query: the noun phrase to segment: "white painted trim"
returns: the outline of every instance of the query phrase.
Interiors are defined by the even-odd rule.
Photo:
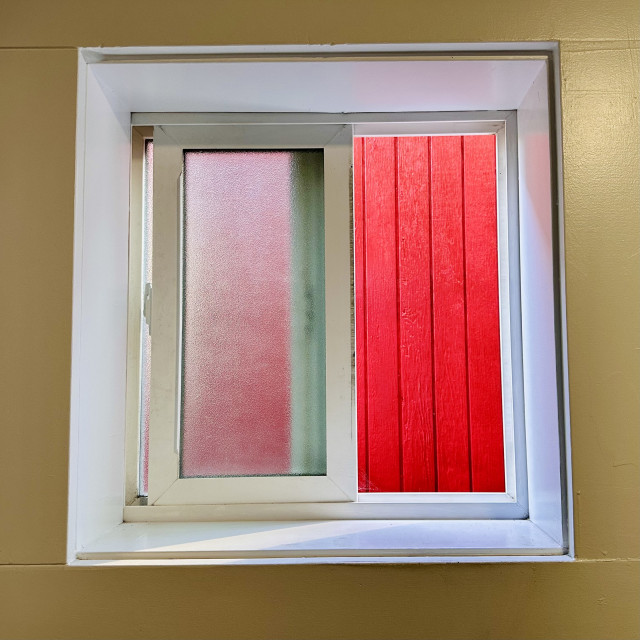
[[[391,120],[387,122],[363,122],[355,125],[354,135],[361,136],[373,136],[377,137],[386,136],[400,137],[407,136],[421,136],[484,135],[497,134],[504,126],[504,120],[487,120],[483,119],[469,120],[469,113],[455,113],[453,118],[440,120],[417,122],[405,121],[403,114],[397,114],[395,122]]]
[[[232,117],[223,122],[200,126],[186,125],[155,125],[155,130],[168,141],[164,144],[173,144],[182,150],[207,149],[284,149],[326,148],[340,131],[349,125],[349,132],[352,128],[348,122],[335,123],[295,122],[293,118],[287,118],[287,114],[283,114],[276,120],[262,122],[258,121],[244,122],[239,118]]]
[[[575,558],[565,555],[492,555],[484,556],[477,555],[455,556],[381,556],[361,557],[349,556],[277,558],[193,559],[113,559],[73,560],[69,565],[78,567],[157,566],[181,567],[186,566],[238,566],[327,565],[380,565],[417,564],[421,565],[440,564],[504,564],[573,562]]]
[[[353,154],[353,129],[350,124],[342,125],[324,149],[325,249],[325,292],[326,394],[327,477],[332,480],[342,493],[341,501],[345,500],[354,501],[357,496],[357,440],[354,396],[355,392],[352,386],[352,353],[354,349],[351,327],[351,306],[352,294],[349,275],[352,271],[350,241],[352,212],[351,207],[351,170]]]
[[[78,76],[79,86],[76,143],[76,188],[74,226],[74,256],[72,325],[69,499],[69,553],[74,554],[77,547],[122,522],[125,469],[124,465],[128,257],[128,206],[130,147],[130,115],[119,102],[108,99],[89,65],[80,58]]]
[[[519,224],[518,193],[517,117],[514,111],[506,115],[503,125],[496,133],[497,212],[500,332],[503,433],[506,492],[514,497],[523,510],[528,516],[528,489],[526,465],[526,429],[521,384],[523,368],[521,340],[519,239],[518,232]]]
[[[112,62],[90,65],[112,97],[121,101],[133,112],[160,112],[271,113],[286,112],[302,114],[311,112],[331,114],[367,112],[391,113],[472,111],[493,111],[517,108],[530,85],[531,77],[545,67],[545,59],[510,56],[500,61],[475,57],[438,59],[406,58],[402,56],[332,59],[301,56],[295,59],[206,59],[175,61],[157,58],[120,63]]]
[[[210,58],[218,56],[231,57],[235,56],[264,58],[273,55],[279,56],[298,55],[326,57],[333,54],[354,56],[360,53],[367,56],[401,54],[406,57],[416,54],[443,56],[450,60],[461,57],[470,56],[502,60],[511,52],[520,59],[524,57],[537,58],[549,51],[558,52],[558,45],[557,41],[517,42],[449,43],[394,43],[294,45],[281,44],[275,45],[185,46],[126,47],[95,47],[81,48],[80,52],[87,63],[93,63],[131,59],[148,60],[151,55],[173,60],[196,56]]]
[[[82,282],[83,270],[78,266],[82,264],[83,243],[84,192],[85,156],[84,141],[86,137],[87,81],[87,62],[80,51],[78,56],[76,142],[74,211],[73,286],[72,315],[71,367],[73,372],[80,371],[82,300]],[[78,460],[82,454],[79,440],[81,431],[80,416],[81,376],[72,374],[70,393],[69,495],[67,543],[67,563],[75,559],[78,542],[78,495],[80,490]]]
[[[128,131],[130,113],[138,111],[212,111],[229,104],[238,111],[307,111],[315,98],[323,109],[332,112],[364,111],[391,112],[431,110],[437,98],[440,111],[458,110],[463,100],[465,110],[519,109],[526,94],[518,83],[524,78],[528,86],[545,73],[545,60],[552,57],[557,72],[557,43],[501,43],[492,45],[366,45],[351,47],[177,48],[80,50],[78,82],[73,322],[69,522],[69,561],[79,548],[91,549],[91,542],[122,522],[124,463],[124,417],[123,384],[126,355],[126,271],[122,270],[127,248],[127,195],[123,171],[129,162]],[[565,443],[564,479],[554,485],[553,494],[531,495],[531,522],[546,527],[544,518],[538,521],[539,501],[548,498],[558,507],[548,512],[557,549],[572,548],[572,527],[559,535],[564,511],[571,515],[568,419],[564,293],[560,290],[559,328],[564,361],[560,370],[564,391],[560,430]],[[417,85],[417,94],[365,92],[367,77],[379,79],[378,68],[389,72],[390,66],[418,79],[424,75],[429,81]],[[490,67],[500,81],[471,90],[465,85],[453,100],[451,90],[465,78],[471,82]],[[260,86],[276,68],[306,82],[279,83],[282,90],[265,93]],[[332,57],[332,91],[323,93],[316,80],[323,58]],[[276,65],[256,62],[262,54],[278,59],[294,53],[296,61]],[[559,286],[564,282],[562,228],[556,228],[559,238]],[[454,536],[460,521],[438,521]],[[559,133],[558,74],[555,78],[556,126]],[[558,212],[547,219],[554,230],[562,219]],[[366,83],[352,93],[354,73]],[[430,561],[398,555],[393,561]],[[542,115],[549,106],[538,95],[538,106]],[[534,160],[525,153],[520,160],[528,166]],[[255,562],[290,562],[285,557]],[[151,58],[146,54],[169,55],[174,61],[161,57]],[[505,521],[505,526],[519,527],[519,521]],[[244,102],[234,99],[242,89]],[[453,50],[467,54],[448,57]],[[557,137],[558,167],[561,154]],[[344,69],[343,83],[336,81]],[[534,161],[529,168],[541,171]],[[561,203],[561,182],[558,186],[558,198]],[[497,51],[512,51],[506,57]],[[299,73],[314,68],[313,73]]]
[[[320,493],[316,492],[318,498],[314,503],[220,504],[199,505],[195,504],[140,506],[134,505],[124,507],[124,522],[167,522],[296,520],[389,519],[467,520],[472,519],[503,520],[521,520],[527,517],[526,510],[506,494],[422,494],[414,501],[410,501],[412,494],[405,494],[397,500],[384,494],[372,495],[371,500],[363,500],[360,493],[357,502],[322,502]],[[189,500],[187,493],[183,498]]]
[[[559,329],[561,381],[563,393],[560,410],[562,422],[561,426],[564,446],[563,458],[564,470],[563,489],[567,495],[562,505],[564,511],[563,522],[565,527],[564,538],[568,548],[568,552],[572,557],[575,553],[574,518],[572,472],[570,409],[569,398],[569,366],[567,329],[566,272],[564,209],[562,135],[562,107],[560,85],[560,57],[556,46],[556,54],[552,57],[550,65],[553,76],[553,104],[554,108],[552,153],[555,160],[556,191],[557,203],[556,211],[557,219],[555,224],[558,234],[558,284],[560,301],[557,320]]]
[[[329,124],[353,124],[355,136],[374,135],[426,135],[451,134],[454,127],[461,127],[454,133],[490,133],[502,127],[511,110],[497,111],[468,111],[414,112],[345,112],[341,113],[295,112],[215,112],[209,113],[197,112],[176,113],[140,112],[132,113],[132,126],[158,126],[162,125],[183,126],[241,124],[245,125],[288,124],[308,125]],[[399,132],[399,128],[404,126],[408,129],[406,134]],[[193,137],[196,143],[201,140],[199,132]],[[418,128],[414,131],[408,131],[413,126]]]
[[[179,473],[179,453],[176,446],[178,426],[180,422],[180,395],[181,317],[179,310],[182,295],[181,272],[180,196],[182,179],[183,153],[171,136],[166,133],[162,127],[154,127],[153,166],[153,304],[151,327],[151,363],[148,499],[152,505],[175,484]]]
[[[264,558],[379,557],[484,556],[496,554],[506,556],[529,555],[563,555],[563,548],[530,521],[457,521],[453,528],[450,521],[384,520],[226,522],[208,523],[141,523],[120,525],[79,552],[77,558],[90,560],[157,559],[241,559]]]
[[[557,293],[558,281],[554,254],[558,220],[553,195],[553,179],[550,155],[552,142],[549,103],[548,70],[545,66],[537,74],[518,111],[518,154],[520,261],[522,320],[523,386],[530,518],[550,536],[566,545],[566,532],[563,523],[563,503],[568,499],[563,471],[565,464],[560,444],[563,430],[563,407],[559,405],[559,394],[563,382],[559,375],[558,322]]]
[[[138,496],[140,481],[140,416],[141,400],[142,330],[143,284],[142,261],[144,248],[143,217],[143,205],[145,158],[145,139],[138,130],[132,130],[131,143],[130,214],[129,237],[129,274],[127,362],[125,471],[125,500],[127,504]]]
[[[506,172],[506,176],[498,168],[499,246],[501,250],[508,247],[508,259],[500,258],[499,267],[506,281],[500,285],[501,339],[503,353],[508,350],[509,358],[503,358],[503,412],[512,422],[511,428],[505,428],[505,467],[507,471],[507,487],[515,485],[519,502],[528,515],[529,505],[528,478],[526,451],[526,427],[524,406],[521,303],[519,184],[518,179],[518,133],[516,112],[511,112],[505,120],[504,139],[500,141],[506,161],[502,165]],[[506,444],[509,437],[513,437],[513,443]],[[512,398],[505,397],[509,390]],[[512,454],[514,459],[508,460]]]

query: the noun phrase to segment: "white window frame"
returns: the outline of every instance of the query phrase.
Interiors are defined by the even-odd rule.
[[[515,111],[491,112],[384,114],[178,114],[136,113],[131,117],[135,126],[154,127],[154,172],[163,164],[163,172],[155,183],[154,218],[165,214],[162,226],[155,225],[154,233],[164,259],[154,295],[158,311],[153,316],[157,324],[162,307],[169,319],[177,318],[175,251],[180,239],[176,236],[177,188],[182,167],[182,152],[188,148],[237,148],[251,138],[255,148],[316,146],[324,128],[333,127],[325,137],[331,137],[339,126],[347,129],[339,152],[325,157],[325,176],[342,179],[342,199],[336,200],[336,184],[325,183],[325,202],[351,217],[346,177],[351,163],[351,129],[359,136],[496,135],[497,224],[499,253],[500,332],[504,433],[505,492],[357,493],[356,480],[355,421],[351,400],[355,395],[353,371],[347,377],[339,372],[351,369],[349,354],[354,350],[349,324],[351,292],[344,290],[351,270],[348,247],[344,242],[350,232],[344,218],[326,228],[327,270],[326,304],[333,319],[327,323],[327,353],[334,361],[327,366],[327,412],[328,477],[179,479],[176,426],[177,406],[166,398],[178,398],[177,327],[172,324],[154,329],[156,355],[151,361],[163,363],[159,388],[173,390],[163,395],[163,415],[150,430],[149,499],[136,501],[135,485],[129,488],[124,517],[144,517],[144,505],[198,505],[202,515],[204,505],[212,505],[208,517],[213,520],[234,520],[239,512],[258,519],[272,515],[277,504],[279,517],[392,518],[525,518],[528,512],[520,324],[518,201],[508,194],[517,192],[517,127]],[[138,303],[143,282],[130,280],[130,307],[138,310],[138,317],[130,317],[129,335],[137,335],[141,317]],[[142,222],[139,211],[132,212],[130,238],[138,238]],[[138,349],[129,349],[130,378],[134,378],[139,366]],[[128,429],[135,433],[139,428],[139,410],[133,410]],[[133,404],[141,397],[135,384],[129,392]],[[136,449],[130,455],[128,465],[138,466]],[[191,517],[189,506],[181,510],[184,521]],[[169,210],[157,209],[160,199],[169,204]],[[236,508],[237,503],[253,504],[252,508]],[[140,256],[131,240],[132,256]],[[140,441],[132,432],[127,442]],[[355,504],[321,504],[347,502]]]
[[[556,58],[553,43],[509,45],[517,52],[507,57],[484,49],[440,57],[446,46],[412,45],[185,50],[82,50],[79,68],[73,346],[69,534],[69,562],[186,559],[201,561],[294,562],[337,561],[357,557],[379,562],[402,558],[420,561],[452,556],[571,557],[572,547],[568,436],[561,206],[554,206],[561,196],[554,133],[560,124],[549,91]],[[127,277],[129,169],[132,112],[254,111],[308,111],[310,103],[323,112],[369,111],[400,113],[422,110],[430,112],[516,110],[518,114],[518,184],[509,193],[519,201],[522,304],[523,395],[529,503],[525,516],[483,519],[488,514],[467,511],[468,520],[450,520],[453,501],[429,504],[430,520],[411,503],[399,503],[386,520],[378,505],[365,502],[321,505],[295,504],[295,512],[282,512],[282,504],[227,505],[219,522],[208,505],[124,507],[125,376],[127,353]],[[380,78],[406,83],[382,94],[378,89]],[[361,517],[339,511],[356,503],[362,509]]]

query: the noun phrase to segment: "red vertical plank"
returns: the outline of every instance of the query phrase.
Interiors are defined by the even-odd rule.
[[[498,267],[495,143],[495,136],[465,136],[464,141],[465,260],[467,292],[468,381],[472,476],[472,491],[505,491],[505,481],[503,442]]]
[[[403,491],[423,492],[436,490],[433,422],[431,301],[430,239],[429,137],[404,137],[398,139],[398,205],[400,357],[402,410],[401,419],[403,475]]]
[[[366,228],[365,246],[366,264],[367,381],[367,402],[369,485],[371,491],[401,491],[401,474],[398,423],[399,400],[398,395],[398,356],[396,218],[396,152],[394,138],[368,138],[364,140],[365,159],[364,179]]]
[[[354,272],[355,306],[356,370],[356,383],[357,391],[356,402],[358,441],[358,483],[359,491],[365,492],[369,490],[368,474],[367,400],[367,356],[366,305],[365,257],[364,244],[365,229],[364,206],[364,171],[363,138],[354,138],[353,144],[354,214]]]
[[[474,136],[464,139],[457,137],[379,139],[356,140],[354,152],[355,277],[358,404],[359,483],[360,491],[504,491],[497,255],[495,160],[495,138]]]
[[[434,314],[434,360],[438,491],[470,491],[470,481],[468,427],[466,353],[464,247],[461,137],[432,137],[431,170],[433,298]]]

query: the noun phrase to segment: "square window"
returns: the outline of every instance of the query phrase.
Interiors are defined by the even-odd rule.
[[[118,65],[118,52],[80,64],[85,102],[79,107],[77,238],[74,337],[70,559],[172,558],[177,543],[184,558],[426,557],[436,555],[563,555],[569,542],[563,396],[561,274],[552,157],[537,152],[554,148],[547,68],[553,55],[469,60],[350,59],[327,62],[311,55],[298,61],[194,62],[141,58]],[[131,149],[131,181],[123,168],[123,149]],[[109,307],[98,292],[115,292]],[[372,91],[387,81],[389,92]]]

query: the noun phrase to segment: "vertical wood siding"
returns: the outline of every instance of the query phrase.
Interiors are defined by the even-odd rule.
[[[355,287],[359,477],[360,490],[374,492],[409,491],[504,491],[504,478],[498,284],[495,136],[449,136],[445,137],[356,138],[354,145]]]

